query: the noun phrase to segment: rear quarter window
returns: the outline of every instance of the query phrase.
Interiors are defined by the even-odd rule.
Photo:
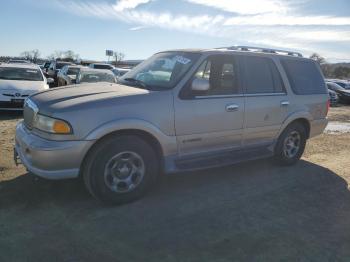
[[[294,93],[298,95],[324,94],[327,94],[327,91],[324,79],[317,64],[313,61],[304,60],[288,59],[281,59],[282,65],[287,75],[289,82]]]

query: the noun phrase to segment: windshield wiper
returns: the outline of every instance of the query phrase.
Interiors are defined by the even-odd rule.
[[[134,83],[138,86],[145,89],[148,89],[148,87],[146,83],[140,80],[133,78],[124,78],[126,79],[121,79],[123,80]]]

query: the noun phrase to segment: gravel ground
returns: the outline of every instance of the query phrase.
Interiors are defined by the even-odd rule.
[[[37,179],[27,174],[23,167],[15,167],[12,158],[13,135],[15,124],[21,119],[21,115],[0,112],[0,261],[225,261],[350,261],[350,193],[348,187],[350,177],[349,165],[350,143],[350,133],[324,134],[309,141],[302,161],[292,167],[279,167],[267,160],[254,161],[229,167],[180,174],[164,177],[149,195],[135,203],[116,207],[104,207],[90,197],[79,180],[51,181]],[[350,107],[331,108],[329,116],[330,121],[350,122]]]

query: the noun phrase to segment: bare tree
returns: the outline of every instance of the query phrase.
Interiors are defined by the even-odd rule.
[[[321,65],[326,63],[326,62],[325,58],[321,56],[317,53],[313,53],[310,57],[310,59],[314,60],[320,64]]]
[[[115,61],[115,65],[118,66],[119,62],[123,60],[125,58],[125,54],[121,52],[116,51],[115,53],[114,51],[114,56],[113,54]]]
[[[343,66],[339,66],[335,68],[334,73],[333,73],[336,78],[340,78],[343,79],[343,78],[345,79],[350,77],[350,68]]]
[[[36,63],[39,57],[40,57],[40,53],[38,49],[33,49],[35,50],[25,51],[21,53],[21,57],[24,57],[25,59],[30,61]]]
[[[32,55],[30,51],[25,51],[23,52],[19,55],[27,60],[31,61],[32,59]]]
[[[36,63],[39,57],[40,57],[40,53],[38,49],[35,49],[31,51],[32,53],[32,62]]]
[[[56,51],[58,50],[54,51],[50,56],[49,54],[48,59],[52,60],[59,59],[63,56],[63,52],[61,51]]]
[[[49,54],[48,59],[53,60],[59,59],[62,60],[73,61],[77,59],[79,59],[79,54],[74,53],[74,51],[70,50],[66,50],[68,51],[56,51],[50,55]]]

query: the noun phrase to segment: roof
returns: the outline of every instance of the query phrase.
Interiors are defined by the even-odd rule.
[[[69,64],[65,66],[68,66],[68,68],[87,68],[87,67],[82,65]]]
[[[226,52],[243,53],[247,54],[248,53],[252,54],[269,55],[284,56],[301,58],[303,57],[301,53],[293,51],[287,50],[268,48],[263,47],[241,46],[231,46],[229,47],[224,47],[205,49],[178,49],[159,52],[159,53],[168,52],[186,52],[197,53],[218,52]]]
[[[9,62],[24,63],[32,63],[30,61],[23,59],[10,59]]]
[[[86,67],[82,67],[80,71],[82,73],[86,72],[97,73],[104,73],[113,74],[113,72],[111,70],[107,69],[97,69]]]
[[[56,64],[60,63],[61,64],[74,65],[76,65],[72,62],[64,61],[59,60],[54,62],[56,62]]]
[[[5,68],[3,67],[10,68],[15,68],[32,69],[40,69],[39,65],[33,64],[0,64],[0,67]]]
[[[113,70],[122,71],[128,71],[132,70],[128,68],[124,68],[116,67],[118,68],[114,68]]]
[[[114,66],[112,64],[106,63],[100,63],[96,62],[98,63],[90,63],[93,65],[103,65]]]

